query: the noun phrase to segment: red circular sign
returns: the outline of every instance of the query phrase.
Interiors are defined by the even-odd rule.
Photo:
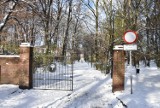
[[[129,44],[135,43],[138,38],[138,34],[134,31],[130,30],[126,32],[125,31],[123,38],[124,41]]]

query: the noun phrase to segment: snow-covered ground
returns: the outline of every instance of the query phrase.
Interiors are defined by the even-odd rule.
[[[151,67],[143,67],[141,64],[140,70],[140,74],[136,75],[135,70],[133,67],[126,67],[125,82],[125,89],[124,91],[112,93],[112,81],[110,77],[110,75],[105,75],[91,67],[88,63],[84,63],[76,62],[74,65],[74,90],[72,91],[68,91],[46,90],[23,90],[19,89],[17,85],[0,85],[0,108],[122,108],[126,106],[129,108],[160,108],[160,69],[158,69],[153,62]],[[133,94],[131,94],[130,79],[131,74],[133,78]]]

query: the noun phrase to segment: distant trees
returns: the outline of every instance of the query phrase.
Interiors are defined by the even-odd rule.
[[[103,0],[98,4],[100,4],[98,9],[100,10],[99,16],[103,15],[103,19],[99,17],[98,26],[99,35],[97,41],[101,42],[99,43],[100,47],[95,51],[98,52],[98,60],[95,61],[100,62],[108,61],[107,62],[107,64],[113,65],[109,62],[112,58],[112,53],[113,45],[125,44],[122,39],[124,32],[128,30],[132,30],[137,31],[138,35],[139,33],[139,38],[137,43],[138,45],[138,51],[135,51],[133,55],[133,61],[134,65],[140,64],[139,63],[139,61],[143,60],[147,67],[148,66],[150,65],[150,60],[151,60],[155,59],[158,66],[159,64],[159,42],[160,44],[159,36],[160,38],[159,31],[160,33],[159,27],[159,23],[156,23],[159,16],[160,9],[159,6],[159,1],[157,0],[152,1],[150,0],[123,0],[125,1],[117,0],[115,4],[114,1],[110,0]],[[91,2],[95,3],[96,1],[93,2],[92,0],[88,0],[84,2],[85,4],[91,11],[96,12],[96,8]],[[104,60],[100,61],[101,55],[103,59]],[[96,18],[95,20],[94,19],[96,25]],[[94,33],[95,33],[96,36],[96,30]],[[105,55],[102,54],[105,52]],[[92,4],[92,7],[88,7],[91,6]]]
[[[133,30],[138,32],[139,34],[139,38],[137,43],[138,45],[138,49],[133,56],[134,59],[133,60],[135,66],[138,62],[139,61],[143,60],[146,65],[146,66],[150,66],[150,60],[156,59],[154,58],[158,56],[159,48],[158,42],[159,43],[160,43],[159,36],[159,28],[157,28],[159,25],[159,23],[155,23],[159,17],[160,8],[159,7],[159,1],[157,0],[152,0],[154,1],[148,0],[125,0],[123,1],[117,0],[118,6],[118,11],[116,8],[116,12],[115,19],[115,35],[119,35],[118,34],[122,36],[125,30]],[[118,25],[119,23],[120,20],[122,23],[119,25],[124,25],[120,28]],[[119,19],[119,21],[118,20],[116,20],[117,19]],[[157,57],[156,60],[158,60]],[[120,19],[118,18],[120,17]],[[119,29],[116,29],[117,28]],[[156,32],[158,33],[155,33]]]
[[[101,69],[105,67],[108,73],[112,64],[113,46],[117,44],[124,44],[124,43],[121,37],[126,30],[133,30],[137,31],[139,35],[138,43],[138,51],[134,52],[133,61],[135,66],[139,61],[143,60],[148,67],[150,64],[150,60],[155,59],[157,64],[160,65],[160,58],[159,60],[160,52],[160,5],[159,0],[116,0],[116,4],[114,0],[4,0],[0,2],[0,45],[7,49],[6,45],[7,46],[13,44],[18,46],[22,42],[29,42],[33,45],[42,46],[46,48],[46,53],[51,53],[58,48],[59,54],[65,56],[68,51],[70,51],[78,53],[81,45],[84,50],[86,60],[94,62],[101,65]]]
[[[80,43],[74,41],[79,41],[78,36],[78,35],[82,35],[83,31],[82,26],[83,23],[81,23],[83,16],[81,13],[81,2],[74,1],[70,0],[69,1],[63,0],[17,0],[19,1],[14,0],[6,1],[6,2],[1,1],[1,14],[0,21],[1,36],[0,41],[1,41],[0,45],[6,46],[5,42],[7,42],[8,43],[12,41],[16,44],[23,42],[29,42],[33,44],[31,45],[43,45],[47,48],[46,53],[50,53],[52,49],[59,48],[64,49],[60,53],[65,56],[67,50],[71,48],[73,46],[70,44],[74,43],[73,45]],[[10,4],[10,8],[6,7]],[[76,32],[78,31],[79,33]]]

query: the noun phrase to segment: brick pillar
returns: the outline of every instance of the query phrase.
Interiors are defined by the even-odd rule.
[[[122,50],[114,50],[113,59],[113,75],[112,88],[112,92],[124,90],[124,80],[125,66],[125,58],[124,51]]]
[[[1,64],[0,66],[0,85],[1,83]]]
[[[20,46],[20,63],[21,69],[20,67],[19,82],[19,88],[24,89],[28,89],[32,88],[32,59],[33,55],[32,57],[33,51],[33,47],[30,47],[32,46],[28,43],[22,43]]]

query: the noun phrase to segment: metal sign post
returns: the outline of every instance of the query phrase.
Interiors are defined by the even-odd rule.
[[[138,38],[138,36],[136,32],[134,31],[130,31],[132,30],[125,32],[124,37],[123,35],[123,39],[127,44],[128,45],[124,45],[124,50],[129,51],[130,57],[130,64],[129,64],[131,68],[132,64],[132,52],[133,50],[137,50],[137,45],[132,43],[135,43]],[[131,95],[133,93],[132,84],[132,73],[130,73],[131,75],[130,74],[131,86]]]
[[[129,51],[130,55],[130,64],[128,65],[132,66],[132,51]]]

